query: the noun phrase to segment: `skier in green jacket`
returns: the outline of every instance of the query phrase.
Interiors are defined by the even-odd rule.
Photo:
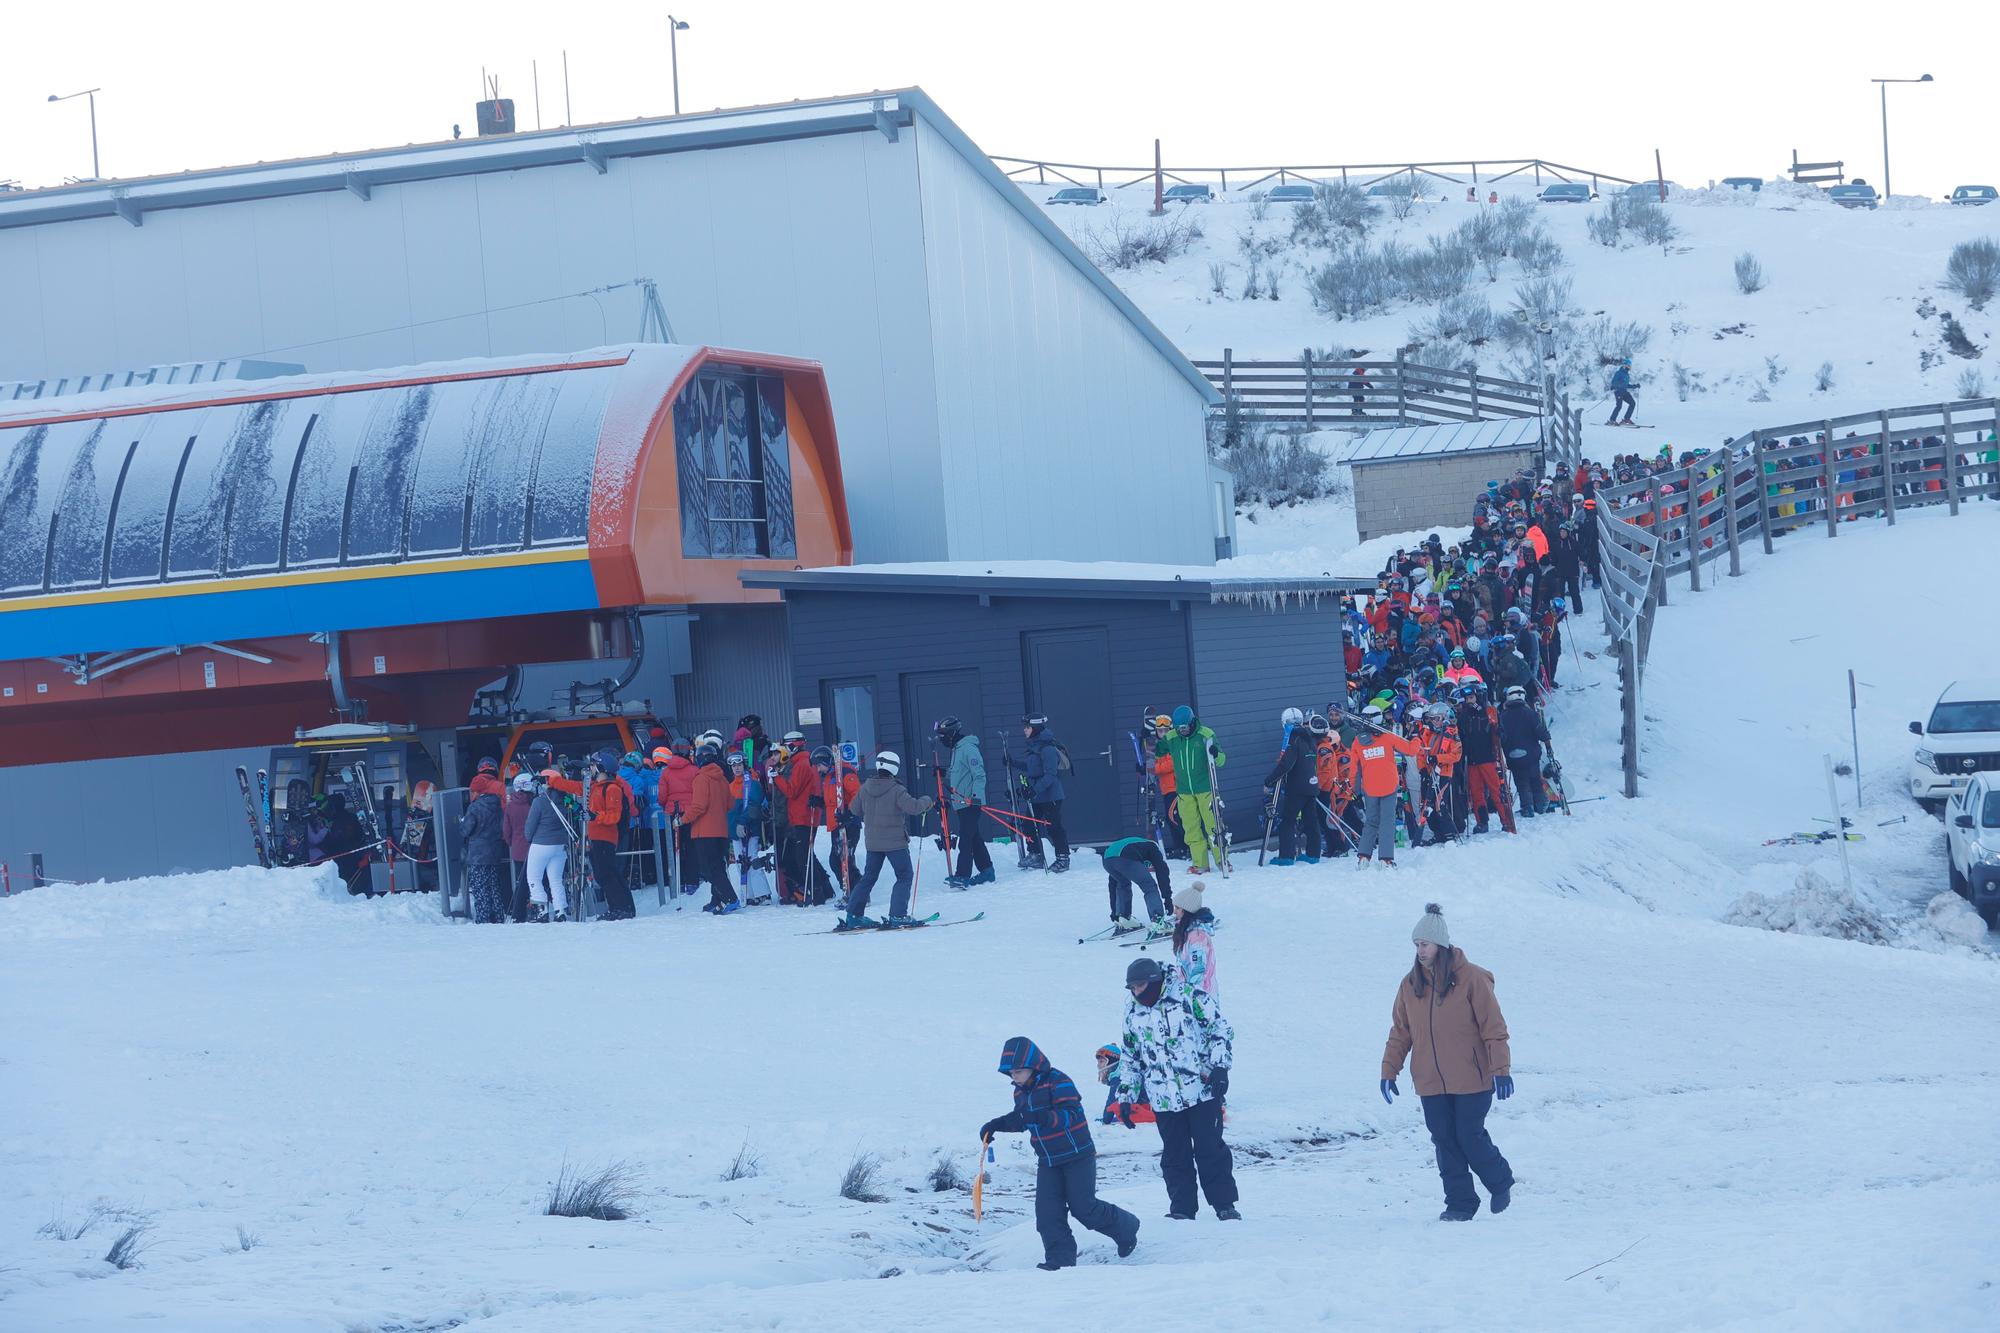
[[[1173,710],[1173,731],[1157,743],[1155,754],[1171,758],[1176,780],[1176,805],[1190,853],[1193,875],[1208,873],[1212,846],[1218,866],[1225,856],[1216,820],[1214,794],[1216,771],[1227,761],[1212,730],[1201,724],[1190,706],[1183,705]]]

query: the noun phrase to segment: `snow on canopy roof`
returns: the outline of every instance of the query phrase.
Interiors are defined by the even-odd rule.
[[[1471,422],[1395,428],[1371,431],[1358,438],[1340,461],[1353,465],[1536,446],[1541,443],[1542,422],[1536,416]]]
[[[1046,560],[915,562],[848,566],[787,571],[747,571],[740,577],[744,585],[798,591],[837,591],[986,592],[1063,597],[1159,599],[1227,602],[1321,596],[1373,585],[1372,580],[1302,570],[1282,555],[1243,557],[1216,565],[1181,565],[1107,561],[1081,562]]]

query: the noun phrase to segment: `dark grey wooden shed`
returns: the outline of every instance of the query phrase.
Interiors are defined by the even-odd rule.
[[[896,566],[745,573],[745,587],[780,589],[786,604],[798,728],[816,743],[854,742],[864,755],[886,748],[902,753],[912,788],[929,793],[935,782],[930,737],[934,721],[951,714],[980,739],[989,774],[989,804],[1004,805],[1003,743],[1019,755],[1022,715],[1043,712],[1072,756],[1064,820],[1077,842],[1100,842],[1142,831],[1145,816],[1132,736],[1151,759],[1141,720],[1188,702],[1215,732],[1228,757],[1220,783],[1233,831],[1241,836],[1259,827],[1262,779],[1277,755],[1281,711],[1288,705],[1321,709],[1345,687],[1337,592],[1373,586],[1369,580],[1331,577],[1256,578],[1215,575],[1203,570],[1119,578],[1086,563],[1059,574],[1060,566],[1038,561],[1026,573],[968,573],[960,566]]]

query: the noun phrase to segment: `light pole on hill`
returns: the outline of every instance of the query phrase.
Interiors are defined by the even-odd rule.
[[[1878,78],[1870,80],[1879,85],[1881,93],[1881,106],[1883,133],[1884,164],[1882,198],[1885,203],[1891,194],[1888,125],[1886,94],[1887,86],[1892,83],[1926,83],[1933,82],[1932,76],[1927,73],[1916,79],[1890,79]]]
[[[95,114],[94,94],[102,88],[93,88],[68,95],[49,95],[46,101],[53,103],[71,99],[80,96],[87,97],[89,101],[93,162],[93,180],[101,179],[101,170],[99,164],[97,128]]]
[[[681,112],[678,87],[677,32],[689,29],[689,24],[669,14],[670,48],[672,71],[673,101],[674,115],[678,116]]]

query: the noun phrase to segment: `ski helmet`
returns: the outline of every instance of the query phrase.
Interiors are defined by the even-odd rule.
[[[696,747],[694,757],[697,763],[701,765],[709,765],[718,762],[720,755],[720,747],[704,738],[702,742]]]
[[[794,729],[786,731],[781,739],[787,746],[797,746],[804,742],[806,738],[802,732]]]
[[[830,747],[823,745],[815,748],[811,751],[810,761],[815,768],[822,769],[831,769],[834,764],[834,754]]]
[[[1164,979],[1164,969],[1156,958],[1142,956],[1128,965],[1125,982],[1128,989],[1134,986],[1151,985]]]
[[[739,729],[755,734],[762,730],[762,721],[759,715],[751,713],[740,717],[737,724]]]
[[[543,766],[553,757],[553,747],[548,741],[537,741],[530,743],[527,749],[532,765],[538,767]]]
[[[1466,652],[1464,648],[1460,647],[1454,647],[1449,655],[1450,660],[1455,663],[1461,664],[1466,661]]]
[[[1379,719],[1384,716],[1384,711],[1381,705],[1371,701],[1362,711],[1364,718]]]
[[[1480,639],[1477,635],[1471,635],[1467,637],[1466,646],[1466,650],[1473,653],[1479,652],[1482,647],[1482,643]]]
[[[947,716],[936,722],[934,730],[937,736],[950,742],[963,735],[963,729],[959,719],[955,716]]]
[[[1174,728],[1183,733],[1191,731],[1195,724],[1196,716],[1193,709],[1187,705],[1182,705],[1175,708],[1171,716],[1171,721]]]
[[[641,766],[645,762],[644,757],[638,750],[628,751],[624,758],[624,763],[633,766]]]
[[[899,775],[902,762],[899,755],[892,751],[883,751],[876,754],[875,767],[892,775]]]
[[[516,776],[511,784],[512,790],[516,792],[532,794],[535,786],[534,778],[529,774],[523,773]]]
[[[1556,613],[1561,614],[1566,611],[1566,602],[1564,597],[1561,596],[1551,597],[1550,606]]]
[[[1509,704],[1526,702],[1526,692],[1525,687],[1517,685],[1507,687],[1503,701]]]
[[[1296,707],[1286,707],[1281,714],[1281,725],[1288,728],[1299,726],[1304,722],[1304,715],[1302,710]]]
[[[657,764],[666,764],[676,751],[666,746],[655,747],[652,753],[652,761]]]
[[[1326,735],[1329,730],[1329,722],[1324,716],[1314,713],[1308,717],[1306,725],[1310,733],[1316,735]]]
[[[1047,729],[1049,718],[1044,714],[1031,714],[1023,716],[1021,720],[1023,725],[1037,732]]]
[[[477,772],[481,774],[497,773],[499,766],[497,760],[491,757],[481,758],[477,766]]]
[[[608,748],[603,748],[593,753],[590,757],[591,762],[608,772],[618,767],[618,757],[615,751]]]

